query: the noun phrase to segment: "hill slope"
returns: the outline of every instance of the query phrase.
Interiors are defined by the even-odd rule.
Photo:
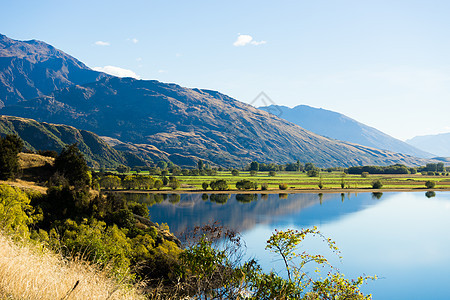
[[[156,81],[147,81],[128,78],[105,78],[99,81],[81,86],[75,86],[56,91],[51,95],[21,102],[6,107],[1,111],[7,114],[32,118],[42,121],[67,124],[105,136],[136,144],[149,144],[171,155],[181,155],[189,157],[198,157],[225,166],[239,166],[254,159],[263,162],[285,163],[299,160],[303,162],[312,162],[322,166],[373,164],[385,165],[395,163],[401,163],[413,165],[425,162],[408,156],[330,139],[315,134],[282,119],[214,91],[184,88],[174,84],[167,84]]]
[[[442,133],[444,134],[431,135],[417,136],[413,138],[406,141],[407,143],[412,145],[423,150],[432,152],[439,156],[450,157],[450,133]]]
[[[385,165],[395,163],[415,165],[426,162],[412,157],[325,138],[284,120],[214,91],[184,88],[174,84],[114,77],[93,71],[74,58],[47,44],[37,41],[19,42],[0,35],[0,97],[6,106],[0,112],[4,114],[30,118],[42,121],[69,125],[101,135],[117,148],[131,151],[152,159],[169,159],[180,165],[195,165],[199,158],[224,166],[240,166],[253,160],[264,162],[285,163],[297,160],[315,163],[320,166],[375,164]],[[49,94],[54,89],[60,89]]]
[[[431,158],[435,155],[419,149],[400,140],[394,138],[374,128],[361,123],[342,114],[333,111],[311,107],[306,105],[301,105],[291,108],[284,106],[273,105],[265,107],[258,108],[268,112],[276,112],[278,116],[317,134],[329,137],[335,139],[355,143],[366,146],[410,155],[425,158]]]
[[[67,144],[78,143],[78,147],[84,154],[89,165],[96,167],[102,166],[109,167],[114,167],[119,164],[138,165],[144,165],[146,162],[134,157],[134,155],[123,153],[114,149],[92,132],[77,129],[73,127],[65,125],[59,125],[44,123],[40,123],[35,120],[8,116],[0,116],[0,135],[12,134],[16,134],[24,140],[26,149],[34,151],[39,150],[53,150],[59,152]],[[138,161],[133,161],[133,158]]]
[[[77,84],[92,82],[101,78],[110,76],[103,73],[93,71],[81,62],[54,47],[43,42],[34,40],[28,41],[17,41],[0,34],[0,109],[5,105],[11,104],[25,99],[29,99],[49,94],[53,91],[59,89]]]

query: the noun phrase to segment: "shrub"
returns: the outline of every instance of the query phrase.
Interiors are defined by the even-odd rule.
[[[319,175],[319,171],[316,169],[311,169],[307,171],[307,176],[310,177],[318,177]]]
[[[239,176],[239,171],[235,169],[234,168],[231,172],[232,176]]]
[[[206,182],[203,182],[202,185],[203,190],[205,190],[206,191],[209,186],[210,185]]]
[[[275,176],[276,176],[276,172],[274,171],[269,171],[268,175],[272,177]]]
[[[372,184],[372,188],[375,189],[381,189],[383,185],[381,181],[379,180],[375,180],[377,181],[373,181]]]
[[[156,181],[155,179],[154,187],[158,190],[160,190],[163,185],[163,184],[162,180],[158,179]]]
[[[285,183],[281,183],[283,184],[279,184],[279,188],[280,190],[284,190],[288,189],[288,185]]]
[[[429,180],[425,182],[425,186],[430,189],[435,187],[436,183],[433,181]]]
[[[170,187],[174,190],[175,190],[180,187],[180,183],[176,177],[170,177],[169,184]]]
[[[268,184],[266,183],[262,183],[261,186],[261,190],[268,190]]]
[[[228,185],[226,181],[222,179],[220,179],[218,180],[212,181],[210,184],[211,189],[214,190],[219,190],[221,191],[228,190]]]
[[[236,183],[236,188],[240,189],[239,190],[243,189],[248,190],[252,189],[257,189],[257,183],[255,183],[251,181],[243,179],[237,182]],[[256,188],[255,187],[256,185]]]
[[[362,172],[361,175],[361,177],[366,178],[368,177],[369,173],[367,172]]]
[[[250,172],[250,176],[255,176],[259,173],[255,170],[251,170]]]

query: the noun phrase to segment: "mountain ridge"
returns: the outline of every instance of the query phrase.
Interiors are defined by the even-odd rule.
[[[406,140],[407,143],[419,148],[436,153],[436,155],[446,157],[450,157],[450,133],[440,133],[442,134],[429,135],[417,136],[410,139]]]
[[[390,136],[374,128],[357,121],[347,116],[337,112],[321,108],[316,108],[306,105],[299,105],[292,108],[280,105],[270,105],[272,106],[259,107],[259,109],[275,113],[282,118],[300,126],[317,134],[339,140],[346,141],[374,148],[396,152],[424,158],[431,158],[437,155],[429,153]]]
[[[80,61],[60,50],[44,42],[36,40],[24,41],[13,40],[0,33],[0,108],[13,103],[27,99],[43,96],[48,94],[55,90],[74,85],[88,83],[111,75],[92,70]]]
[[[173,83],[164,83],[154,80],[139,80],[131,78],[120,78],[93,71],[71,56],[43,42],[22,42],[4,38],[2,44],[4,56],[0,59],[14,61],[23,60],[34,68],[23,68],[17,64],[8,65],[6,74],[0,63],[1,78],[7,78],[9,73],[18,73],[30,83],[24,87],[31,88],[37,97],[30,96],[25,99],[18,86],[9,92],[21,99],[10,99],[0,111],[1,114],[23,117],[45,122],[68,125],[121,141],[116,147],[124,147],[147,156],[160,155],[195,167],[197,159],[228,167],[239,167],[254,160],[262,162],[285,163],[299,160],[304,163],[312,162],[319,166],[346,166],[366,164],[378,164],[383,165],[397,163],[412,165],[424,164],[427,160],[326,138],[306,130],[294,124],[232,98],[217,91],[185,88]],[[53,91],[46,94],[35,86],[40,81]],[[0,88],[0,99],[8,99],[9,94]],[[76,83],[79,74],[88,74],[81,79],[91,82]],[[45,71],[46,76],[33,72],[35,68]],[[42,64],[49,61],[57,60],[58,64]],[[0,86],[12,82],[3,80]],[[23,57],[27,53],[31,58]]]
[[[44,122],[38,122],[32,119],[10,116],[0,115],[0,135],[4,136],[8,134],[16,134],[24,141],[25,149],[30,151],[45,150],[52,150],[59,153],[66,145],[76,143],[78,147],[85,157],[90,166],[98,168],[102,166],[107,167],[115,167],[120,164],[129,165],[138,165],[143,166],[148,163],[132,154],[119,151],[112,148],[98,136],[91,132],[83,130],[79,130],[71,126]]]

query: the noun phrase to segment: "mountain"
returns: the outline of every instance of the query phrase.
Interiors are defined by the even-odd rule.
[[[339,140],[355,143],[366,146],[410,155],[425,158],[433,158],[435,155],[420,149],[426,149],[418,146],[417,149],[414,144],[409,144],[394,138],[374,128],[361,123],[340,113],[320,108],[316,108],[305,105],[299,105],[293,108],[275,105],[258,108],[271,113],[274,113],[280,117],[317,134]]]
[[[417,136],[413,138],[406,141],[407,143],[412,145],[423,150],[432,152],[439,156],[446,157],[450,157],[450,133],[442,133],[444,134],[431,135]]]
[[[127,143],[153,146],[170,155],[177,155],[191,160],[195,165],[196,157],[204,159],[214,164],[226,166],[240,166],[253,160],[264,162],[284,163],[294,161],[298,159],[302,162],[312,162],[320,166],[375,164],[383,165],[395,163],[401,163],[413,165],[425,162],[412,157],[322,137],[287,121],[214,91],[185,88],[177,85],[152,81],[110,77],[91,83],[65,88],[54,92],[50,95],[20,102],[2,109],[2,113],[55,123],[62,123],[86,130]]]
[[[89,165],[95,167],[103,166],[108,167],[114,167],[120,164],[144,166],[146,162],[130,153],[124,153],[114,149],[92,132],[77,129],[73,127],[65,125],[58,125],[38,122],[34,120],[16,117],[6,116],[0,116],[0,135],[3,136],[9,134],[16,134],[24,140],[25,148],[32,151],[43,150],[52,150],[60,152],[66,144],[70,144],[77,143],[79,148],[84,155]]]
[[[28,41],[17,41],[0,34],[0,107],[20,101],[46,95],[55,90],[71,86],[95,81],[101,78],[110,76],[103,73],[94,71],[89,68],[81,62],[54,47],[43,42],[34,40]]]
[[[1,114],[34,119],[38,121],[70,125],[79,129],[91,131],[101,136],[113,146],[153,160],[168,159],[179,165],[194,166],[199,158],[213,164],[225,166],[241,166],[253,160],[263,162],[284,163],[296,161],[312,162],[319,166],[344,166],[372,164],[383,165],[399,163],[410,165],[423,165],[427,161],[413,157],[322,137],[296,125],[215,91],[185,88],[177,85],[148,80],[138,80],[130,78],[118,78],[93,71],[74,58],[40,41],[19,42],[1,35],[0,53],[2,86],[0,96],[5,105],[0,111]]]

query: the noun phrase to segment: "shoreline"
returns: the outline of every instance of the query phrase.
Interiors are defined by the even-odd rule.
[[[314,193],[318,194],[333,193],[339,194],[344,193],[368,193],[399,192],[426,192],[430,191],[435,192],[443,191],[445,192],[450,191],[450,188],[435,188],[431,189],[423,188],[409,188],[405,189],[399,188],[379,189],[363,188],[355,189],[322,189],[324,190],[316,189],[292,189],[282,190],[278,189],[262,190],[224,190],[226,191],[201,190],[132,190],[119,189],[113,190],[100,190],[103,192],[125,193],[144,194],[215,194],[287,194]]]

